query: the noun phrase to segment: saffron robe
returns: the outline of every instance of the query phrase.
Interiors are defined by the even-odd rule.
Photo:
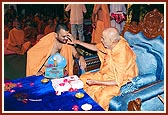
[[[25,35],[23,30],[21,29],[19,30],[15,28],[13,28],[9,33],[8,41],[7,48],[9,50],[17,53],[18,54],[22,55],[30,48],[31,44],[31,42],[27,41],[29,42],[25,42]]]
[[[110,27],[111,26],[110,21],[109,11],[108,8],[107,4],[102,4],[101,6],[102,10],[102,14],[103,20],[101,21],[102,20],[97,20],[96,23],[96,27],[94,30],[93,28],[92,37],[91,43],[100,43],[101,41],[102,33],[104,29]],[[93,13],[94,11],[95,13],[96,7],[96,5],[94,5]]]
[[[26,71],[26,75],[27,77],[30,76],[34,75],[40,70],[44,72],[45,70],[45,69],[44,65],[48,58],[51,54],[52,49],[55,43],[55,42],[59,42],[56,40],[56,37],[55,32],[54,32],[47,34],[47,35],[40,39],[41,40],[30,49],[29,50],[27,53],[27,60]],[[60,52],[61,55],[64,56],[67,62],[67,65],[65,69],[67,70],[69,75],[73,75],[73,62],[74,64],[72,53],[72,48],[73,46],[66,44],[65,43],[62,47],[62,48]]]
[[[56,25],[53,25],[51,28],[50,25],[47,25],[44,30],[44,35],[46,35],[50,33],[55,31]]]
[[[110,101],[113,96],[117,96],[120,92],[120,88],[134,77],[138,75],[138,70],[136,62],[136,56],[132,50],[129,46],[129,45],[124,38],[120,36],[122,38],[121,39],[115,47],[111,50],[104,48],[103,44],[101,43],[100,43],[96,45],[99,50],[98,53],[99,58],[101,62],[100,70],[98,72],[92,73],[88,72],[84,74],[81,75],[80,78],[83,82],[84,83],[84,87],[83,89],[101,106],[106,110],[108,110]],[[89,79],[91,79],[103,81],[114,80],[119,85],[112,86],[98,85],[94,85],[90,86],[86,84],[86,80]]]

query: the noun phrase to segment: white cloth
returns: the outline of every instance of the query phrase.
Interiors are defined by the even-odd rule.
[[[82,81],[77,77],[79,76],[74,75],[72,76],[70,76],[58,79],[51,79],[52,85],[55,91],[56,91],[56,95],[61,95],[62,92],[73,90],[80,89],[82,89],[84,85]]]
[[[121,14],[121,12],[126,14],[126,9],[125,4],[110,4],[110,17],[112,13],[116,13],[120,12]],[[121,34],[122,31],[124,27],[125,23],[125,21],[124,21],[120,24],[116,23],[116,21],[115,20],[111,20],[111,26],[117,28],[120,34]]]

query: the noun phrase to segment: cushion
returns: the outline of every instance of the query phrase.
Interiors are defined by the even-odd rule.
[[[136,34],[132,34],[132,33],[127,31],[127,32],[124,33],[124,37],[128,42],[130,46],[131,46],[137,57],[137,63],[139,71],[139,75],[150,74],[155,75],[157,80],[164,79],[164,49],[164,41],[161,36],[159,36],[153,39],[149,39],[144,36],[142,32],[140,32]]]

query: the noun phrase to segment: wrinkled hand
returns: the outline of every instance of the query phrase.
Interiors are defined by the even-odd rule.
[[[77,42],[75,42],[76,40],[73,36],[73,35],[69,33],[67,36],[68,40],[67,43],[70,44],[75,44]]]
[[[91,85],[95,85],[96,84],[96,80],[94,80],[88,79],[86,82],[87,84],[91,86]]]
[[[79,60],[79,64],[80,68],[84,70],[86,67],[86,62],[83,56],[80,56]]]

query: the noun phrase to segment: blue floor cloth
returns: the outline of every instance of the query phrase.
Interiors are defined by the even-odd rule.
[[[82,105],[87,103],[92,105],[92,109],[89,111],[104,111],[103,108],[96,103],[83,89],[79,89],[76,91],[70,92],[68,91],[64,92],[60,95],[56,95],[55,91],[52,86],[52,82],[50,80],[49,82],[45,84],[40,81],[45,77],[41,76],[32,76],[30,77],[20,78],[18,79],[5,81],[5,83],[9,83],[10,82],[18,84],[20,84],[13,88],[12,89],[13,92],[8,91],[4,91],[4,111],[74,111],[73,107],[74,107],[75,104],[78,108],[78,111],[83,111],[81,107]],[[81,92],[84,93],[84,97],[80,99],[76,98],[75,95],[77,92]],[[29,100],[25,101],[21,100],[24,98],[25,98]],[[37,100],[35,101],[31,101],[29,99],[30,99]],[[42,100],[41,101],[37,101],[38,100]],[[22,96],[22,97],[20,96],[21,94]]]

